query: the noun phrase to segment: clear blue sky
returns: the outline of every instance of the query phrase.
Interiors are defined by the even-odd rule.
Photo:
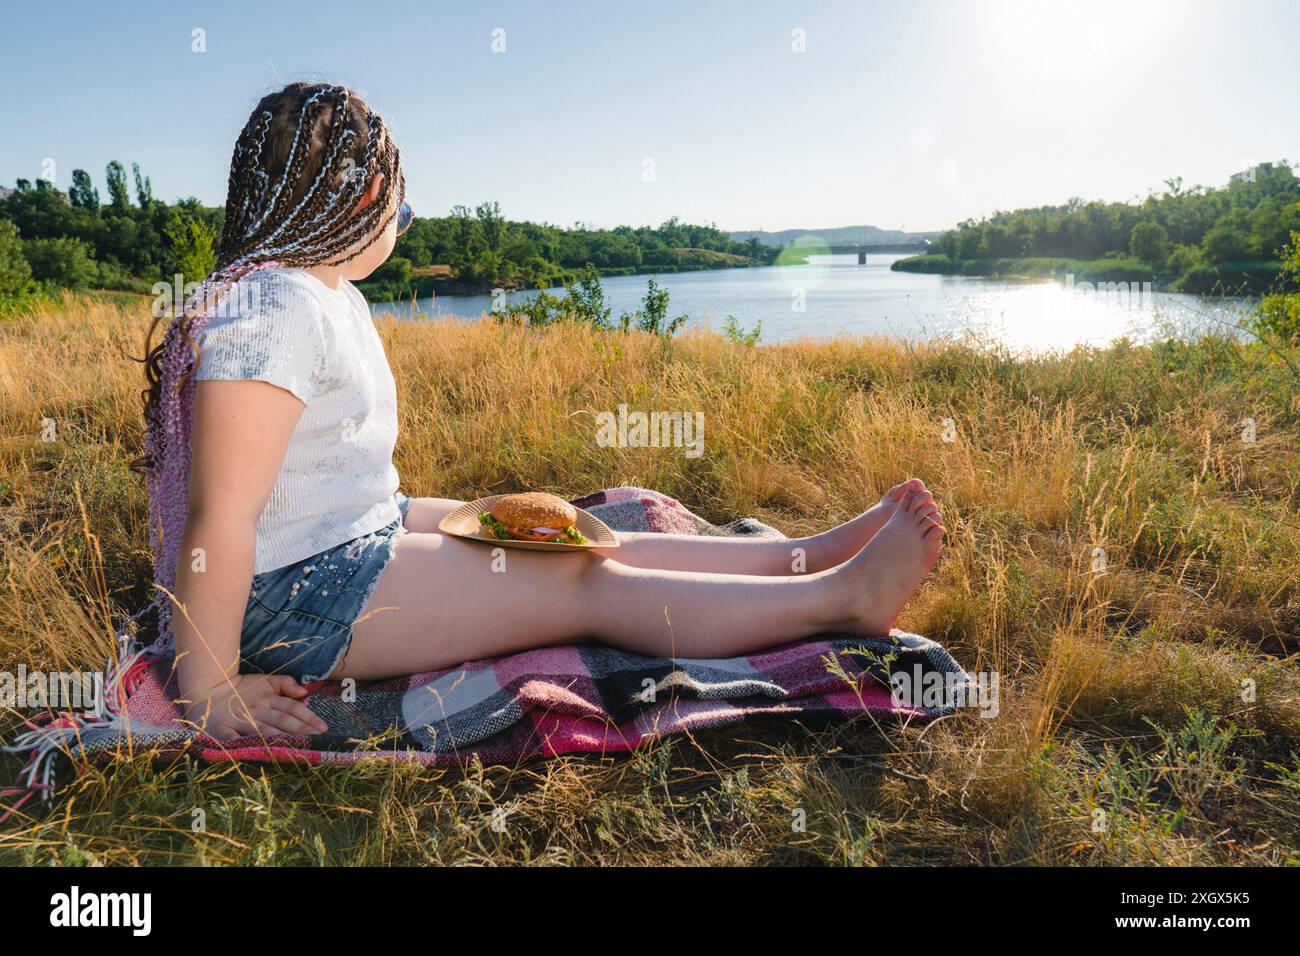
[[[397,2],[27,3],[6,6],[0,36],[0,184],[41,176],[42,161],[54,159],[58,186],[66,189],[73,167],[89,169],[102,194],[105,161],[139,162],[164,200],[189,195],[221,205],[232,141],[259,96],[289,79],[331,80],[355,87],[386,117],[404,151],[410,200],[419,215],[443,215],[453,204],[498,199],[509,218],[598,225],[656,224],[672,215],[733,229],[820,227],[866,223],[888,228],[938,229],[997,210],[1082,198],[1127,199],[1178,175],[1188,183],[1219,184],[1252,161],[1300,158],[1300,4],[1283,0],[1109,0],[764,2],[760,0],[665,2],[398,3]],[[206,53],[191,52],[193,29],[205,30]],[[505,53],[492,52],[493,31],[505,30]],[[644,160],[654,160],[655,182],[643,182]],[[805,52],[795,52],[794,30],[803,30]]]

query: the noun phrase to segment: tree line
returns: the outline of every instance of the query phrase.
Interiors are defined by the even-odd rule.
[[[1300,182],[1288,161],[1260,164],[1234,177],[1223,187],[1185,186],[1181,178],[1167,179],[1164,190],[1132,203],[1070,200],[1066,204],[995,213],[987,218],[962,222],[933,242],[932,255],[899,263],[900,268],[921,271],[988,273],[987,263],[1038,259],[1050,268],[1051,260],[1125,264],[1134,272],[1166,277],[1186,291],[1210,291],[1199,287],[1207,280],[1237,272],[1266,280],[1286,277],[1281,264],[1294,232],[1300,231]]]
[[[98,289],[148,292],[154,283],[182,274],[188,282],[200,280],[212,269],[225,210],[206,206],[192,197],[168,203],[153,196],[151,182],[134,163],[130,174],[115,160],[105,167],[106,200],[85,170],[75,169],[66,192],[45,180],[20,179],[0,202],[0,295],[19,295],[51,288]],[[667,272],[770,264],[779,252],[753,239],[739,243],[713,225],[694,225],[672,218],[658,227],[595,229],[579,223],[571,227],[507,220],[497,202],[484,202],[472,208],[458,204],[446,217],[418,218],[399,240],[393,256],[363,287],[372,298],[387,298],[426,293],[436,277],[452,279],[462,287],[503,286],[517,288],[572,283],[589,264],[601,275]]]
[[[49,287],[86,288],[147,292],[154,282],[181,273],[189,279],[202,278],[215,262],[214,242],[219,234],[223,211],[204,207],[196,198],[183,199],[170,204],[154,198],[150,179],[133,163],[131,179],[122,164],[112,160],[105,169],[107,201],[103,201],[86,170],[74,170],[70,187],[65,193],[46,180],[17,180],[15,188],[0,201],[0,294],[17,294]]]
[[[574,282],[588,265],[604,276],[672,272],[772,264],[779,251],[754,240],[738,242],[714,225],[687,224],[675,217],[656,227],[619,226],[612,229],[594,229],[579,223],[567,228],[551,224],[506,220],[497,202],[485,202],[473,208],[456,205],[448,216],[415,219],[410,229],[399,239],[393,255],[363,288],[371,295],[392,298],[427,293],[434,280],[426,271],[436,265],[446,266],[464,290],[497,286],[516,288],[551,286]]]

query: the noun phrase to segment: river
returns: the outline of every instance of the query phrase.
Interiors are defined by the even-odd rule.
[[[1189,335],[1204,329],[1227,329],[1240,324],[1251,308],[1251,302],[1155,292],[1141,287],[1098,288],[1055,281],[1025,282],[893,272],[889,267],[898,255],[872,255],[860,266],[855,255],[812,256],[807,265],[664,274],[657,280],[670,294],[669,315],[688,314],[691,325],[704,323],[719,330],[730,314],[746,329],[761,323],[761,342],[769,343],[808,337],[879,335],[910,340],[973,335],[985,340],[997,340],[1019,351],[1046,351],[1079,343],[1103,344],[1123,336],[1139,342],[1169,334]],[[491,295],[433,297],[412,303],[376,303],[372,312],[415,318],[449,315],[475,319],[491,309]],[[646,290],[647,276],[622,276],[603,279],[606,298],[615,315],[637,309]],[[506,293],[506,302],[527,301],[535,292]]]

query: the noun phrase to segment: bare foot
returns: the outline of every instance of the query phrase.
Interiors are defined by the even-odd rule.
[[[937,505],[929,491],[909,492],[882,528],[855,557],[834,573],[845,593],[844,603],[836,602],[836,606],[856,609],[850,620],[835,622],[853,632],[866,636],[884,636],[893,627],[900,611],[936,562],[945,531]]]
[[[876,505],[857,517],[830,530],[801,539],[798,543],[810,557],[808,571],[815,572],[832,568],[850,559],[885,526],[906,494],[927,492],[924,484],[919,478],[912,478],[891,488]]]

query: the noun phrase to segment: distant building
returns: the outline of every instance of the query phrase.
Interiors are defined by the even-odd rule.
[[[1231,175],[1230,182],[1255,182],[1259,173],[1271,170],[1273,164],[1269,162],[1254,165],[1243,171]]]

